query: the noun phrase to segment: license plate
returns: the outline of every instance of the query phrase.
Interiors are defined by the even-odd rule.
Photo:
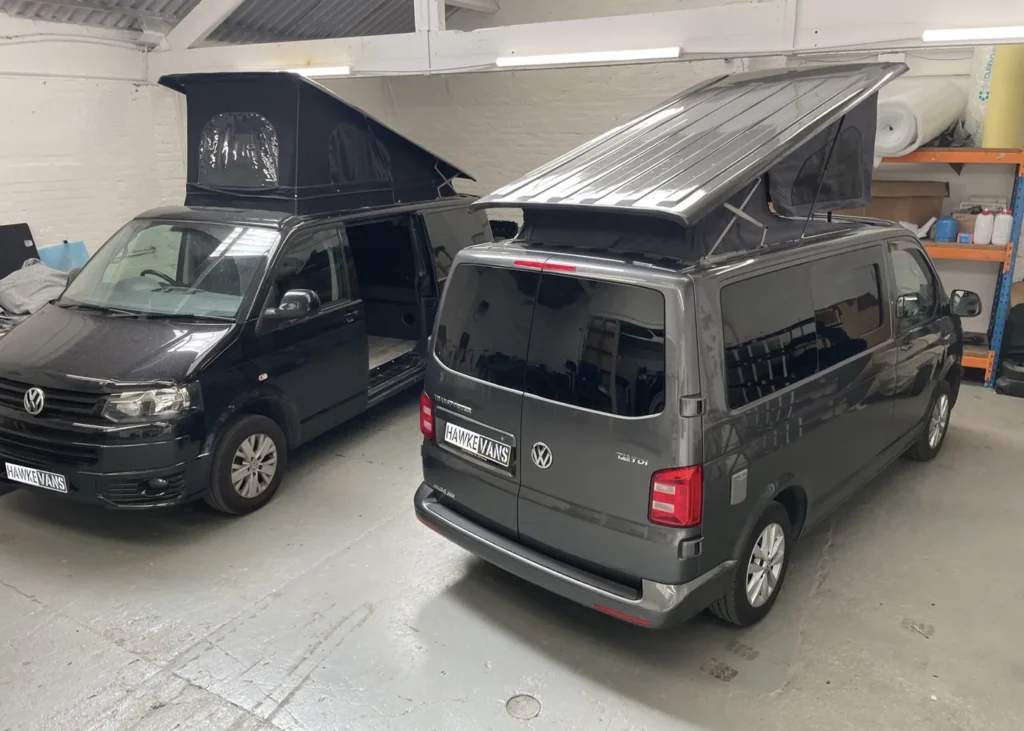
[[[66,494],[68,490],[66,476],[32,468],[6,463],[6,473],[9,480]]]
[[[488,462],[507,468],[510,464],[511,452],[512,447],[451,423],[446,423],[444,437],[445,442],[459,449]]]

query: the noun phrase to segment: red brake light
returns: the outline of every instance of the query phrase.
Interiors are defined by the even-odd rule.
[[[423,436],[430,441],[434,441],[435,431],[435,426],[432,400],[426,393],[422,393],[420,399],[420,429]]]
[[[575,272],[577,267],[573,265],[557,264],[531,260],[515,260],[514,265],[518,267],[531,268],[544,271],[567,272]]]
[[[702,519],[703,485],[701,465],[660,471],[655,473],[652,478],[649,518],[652,523],[676,527],[690,527],[698,525]]]

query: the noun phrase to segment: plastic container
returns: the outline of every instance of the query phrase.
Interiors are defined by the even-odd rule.
[[[947,216],[938,219],[934,228],[934,242],[951,243],[956,241],[959,225],[955,218]]]
[[[974,244],[991,244],[994,227],[994,217],[989,209],[985,209],[976,217],[974,232]]]
[[[991,243],[997,245],[1005,245],[1009,243],[1013,224],[1013,213],[1008,209],[1001,212],[994,217],[993,230]]]

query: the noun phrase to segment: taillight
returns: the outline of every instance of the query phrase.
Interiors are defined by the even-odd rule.
[[[435,426],[432,400],[426,393],[422,393],[420,399],[420,429],[423,436],[430,441],[434,441],[435,431]]]
[[[655,473],[652,478],[649,518],[652,523],[676,527],[690,527],[698,525],[702,519],[703,485],[701,465],[660,471]]]
[[[572,265],[560,264],[551,263],[533,260],[514,260],[514,266],[541,270],[543,271],[566,272],[576,272],[576,266]]]

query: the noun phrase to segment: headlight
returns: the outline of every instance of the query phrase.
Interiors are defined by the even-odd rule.
[[[109,397],[103,409],[103,417],[115,422],[124,422],[147,421],[171,417],[182,413],[197,405],[198,391],[194,394],[189,387],[175,387],[123,393]]]

